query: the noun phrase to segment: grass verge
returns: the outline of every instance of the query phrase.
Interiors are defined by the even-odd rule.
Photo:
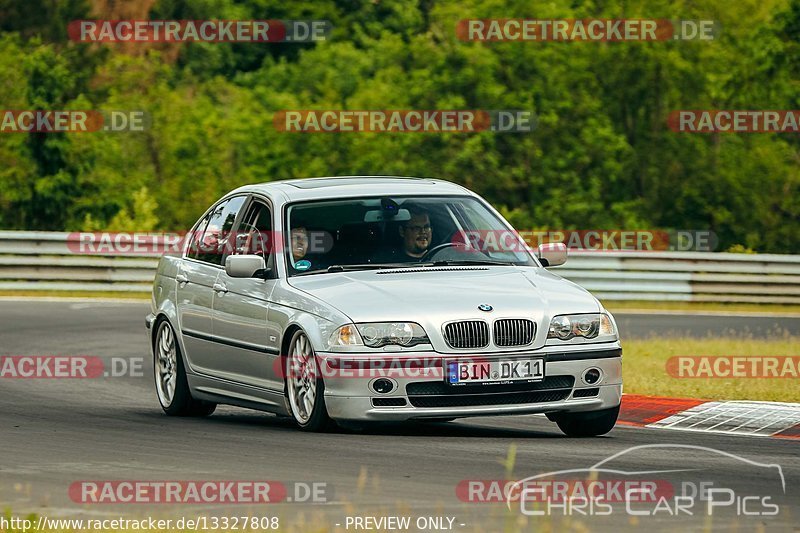
[[[773,340],[741,338],[687,339],[661,339],[657,338],[624,341],[623,367],[624,389],[626,393],[702,399],[755,400],[790,402],[800,402],[798,391],[799,378],[679,378],[670,376],[666,369],[667,360],[673,356],[785,356],[800,355],[800,338],[788,336]]]

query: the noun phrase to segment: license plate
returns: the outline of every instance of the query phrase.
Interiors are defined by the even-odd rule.
[[[446,379],[452,385],[512,382],[517,381],[540,381],[544,379],[544,360],[540,358],[516,359],[483,361],[457,360],[448,360]]]

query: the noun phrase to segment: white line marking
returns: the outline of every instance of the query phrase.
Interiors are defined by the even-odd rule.
[[[755,436],[771,436],[800,424],[800,404],[751,401],[721,401],[719,402],[707,402],[647,425],[648,428],[669,429],[688,431]],[[735,420],[742,423],[734,427],[722,428],[730,424]]]
[[[760,416],[753,419],[749,420],[731,430],[734,431],[741,429],[744,425],[751,425],[748,429],[752,428],[755,423],[762,419],[767,418],[772,416],[772,412],[767,412]],[[765,426],[761,426],[753,430],[752,433],[758,432],[761,429],[770,425],[774,424],[774,420],[772,420]]]
[[[726,420],[717,423],[707,428],[709,431],[713,430],[719,426],[730,422],[738,418],[745,417],[759,410],[756,408],[754,408],[739,414],[735,414]],[[751,421],[746,419],[742,425],[746,424]],[[725,430],[727,431],[733,431],[732,430]]]
[[[671,427],[692,418],[697,410],[705,406],[712,405],[705,410],[709,411],[719,407],[718,402],[707,402],[694,407],[669,416],[652,424],[659,424],[660,427]]]

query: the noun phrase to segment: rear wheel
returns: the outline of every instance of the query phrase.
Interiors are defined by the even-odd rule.
[[[300,429],[314,432],[329,430],[335,425],[328,415],[324,399],[324,384],[319,372],[315,354],[310,341],[303,331],[299,330],[293,334],[289,347],[289,351],[286,363],[286,392],[293,418]]]
[[[158,325],[154,348],[154,369],[156,390],[158,398],[162,408],[167,415],[174,416],[207,416],[213,413],[217,404],[194,399],[191,395],[185,370],[180,351],[173,328],[166,320],[162,320]]]
[[[596,411],[569,413],[561,413],[550,415],[547,417],[556,422],[558,426],[567,436],[574,437],[589,437],[602,435],[607,433],[613,429],[616,423],[621,406],[617,406],[613,408]]]

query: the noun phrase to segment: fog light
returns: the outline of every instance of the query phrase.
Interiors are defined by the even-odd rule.
[[[582,378],[584,382],[591,385],[596,383],[600,381],[602,374],[600,370],[596,368],[590,368],[584,372]]]
[[[391,380],[384,378],[379,378],[372,382],[371,388],[377,393],[381,394],[385,394],[390,392],[394,389],[395,385]]]

